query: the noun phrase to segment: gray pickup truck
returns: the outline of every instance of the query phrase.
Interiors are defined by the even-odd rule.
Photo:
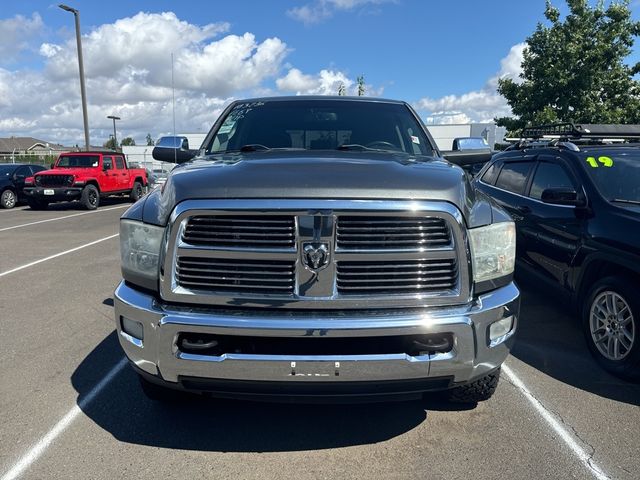
[[[516,231],[509,215],[471,185],[462,169],[444,159],[416,113],[404,102],[367,98],[327,97],[282,97],[237,101],[228,106],[215,123],[199,150],[189,150],[182,141],[162,142],[154,150],[154,159],[184,162],[172,170],[165,184],[134,204],[121,218],[120,237],[123,280],[115,290],[115,315],[119,341],[141,381],[144,392],[153,399],[168,399],[183,391],[247,398],[282,397],[308,400],[361,397],[417,396],[429,391],[445,391],[451,401],[474,402],[488,399],[497,387],[500,369],[513,342],[519,313],[519,291],[513,282]]]

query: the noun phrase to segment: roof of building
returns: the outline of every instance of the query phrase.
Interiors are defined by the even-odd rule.
[[[31,137],[7,137],[3,138],[0,138],[0,151],[3,152],[24,151],[30,150],[36,146],[41,146],[44,148],[50,148],[54,150],[62,150],[67,148],[60,144],[48,142]]]

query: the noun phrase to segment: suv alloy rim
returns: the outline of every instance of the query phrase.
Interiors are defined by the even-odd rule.
[[[93,191],[90,191],[88,197],[89,201],[91,205],[95,205],[97,202],[98,195],[97,192]]]
[[[2,199],[4,204],[7,208],[11,208],[15,206],[16,202],[16,198],[14,193],[10,190],[6,190],[2,195]]]
[[[635,336],[635,327],[633,319],[633,314],[629,305],[624,298],[614,291],[602,291],[593,301],[590,311],[590,330],[592,339],[600,354],[610,360],[619,361],[625,358],[633,347]]]

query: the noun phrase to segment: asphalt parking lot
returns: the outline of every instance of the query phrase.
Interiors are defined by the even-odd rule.
[[[114,332],[112,292],[119,279],[118,219],[130,203],[110,201],[92,213],[81,210],[76,204],[59,204],[43,212],[20,206],[12,210],[0,210],[0,379],[0,480],[19,478],[227,478],[254,479],[415,478],[422,479],[567,478],[632,479],[640,477],[640,387],[604,373],[590,357],[576,323],[560,301],[523,283],[523,309],[516,346],[506,364],[498,391],[492,399],[473,408],[444,404],[434,397],[420,402],[355,405],[290,405],[192,399],[179,406],[161,406],[144,398],[134,374],[125,362]]]

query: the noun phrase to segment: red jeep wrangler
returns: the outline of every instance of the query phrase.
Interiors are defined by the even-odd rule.
[[[128,194],[133,202],[143,195],[147,181],[146,170],[139,168],[129,168],[124,157],[121,153],[102,152],[69,152],[61,154],[51,169],[39,172],[31,178],[27,179],[23,190],[31,209],[45,209],[49,203],[79,199],[82,205],[89,210],[97,209],[101,197],[116,195]]]

